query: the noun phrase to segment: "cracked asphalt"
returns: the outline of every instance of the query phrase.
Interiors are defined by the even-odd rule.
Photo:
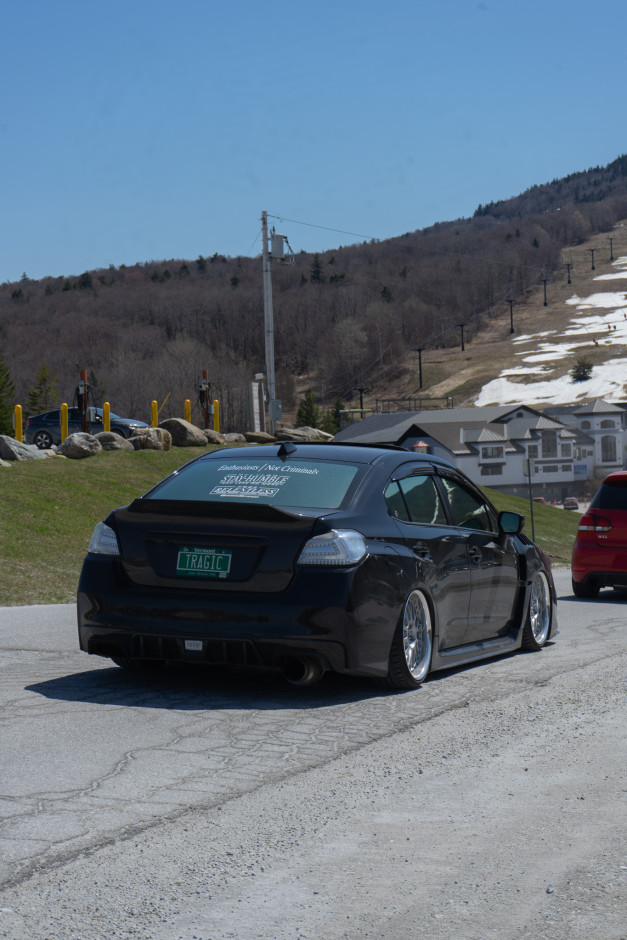
[[[432,676],[417,693],[386,693],[368,681],[328,676],[315,688],[295,689],[274,676],[218,673],[179,668],[138,679],[78,650],[73,607],[0,608],[0,887],[0,938],[40,940],[132,938],[163,940],[422,937],[577,940],[627,938],[625,882],[626,775],[625,669],[627,595],[604,591],[596,602],[573,598],[568,570],[556,571],[561,636],[538,654],[516,654]]]

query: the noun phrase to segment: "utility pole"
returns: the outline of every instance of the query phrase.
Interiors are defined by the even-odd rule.
[[[419,378],[419,388],[421,389],[423,388],[422,365],[422,354],[424,347],[416,348],[414,349],[418,354]]]
[[[367,389],[365,387],[361,387],[357,389],[359,393],[360,401],[360,406],[361,418],[363,421],[364,415],[363,396]]]
[[[546,308],[547,304],[547,280],[549,280],[545,278],[544,280],[543,278],[544,292],[544,304],[543,304]]]
[[[591,267],[591,270],[595,270],[594,258],[594,254],[596,249],[592,248],[586,250],[591,253],[592,264]]]
[[[511,298],[507,302],[509,303],[510,311],[510,334],[513,334],[515,332],[513,322],[513,306],[514,302]]]
[[[572,262],[565,262],[565,263],[567,267],[567,282],[569,285],[572,283],[571,278],[571,269],[573,266]]]
[[[465,351],[464,336],[464,329],[467,324],[463,323],[464,324],[459,324],[459,326],[461,333],[461,351],[463,352]]]
[[[273,435],[276,427],[276,413],[277,409],[275,391],[274,337],[271,273],[271,261],[268,249],[268,234],[267,213],[264,209],[262,213],[262,253],[263,275],[264,305],[265,360],[266,364],[266,383],[268,399],[269,432]]]
[[[613,250],[613,238],[609,236],[610,248],[610,261],[614,261]]]

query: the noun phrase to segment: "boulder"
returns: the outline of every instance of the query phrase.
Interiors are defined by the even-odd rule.
[[[246,439],[243,434],[236,432],[229,432],[224,435],[224,439],[226,444],[246,443]]]
[[[172,445],[172,436],[170,432],[164,428],[160,427],[154,428],[142,428],[136,430],[127,442],[134,450],[147,449],[166,451],[170,449]]]
[[[0,435],[0,459],[9,461],[39,459],[43,459],[50,456],[51,452],[39,450],[36,446],[23,443],[7,435]]]
[[[206,446],[208,442],[204,432],[186,420],[178,418],[169,418],[161,421],[159,427],[167,430],[171,435],[173,446],[186,447],[192,446],[197,446],[201,447]]]
[[[57,454],[72,459],[81,459],[92,456],[98,453],[102,452],[102,447],[96,436],[90,434],[85,432],[76,432],[68,436],[57,449]]]
[[[280,441],[287,440],[291,440],[297,442],[325,442],[332,441],[334,436],[319,429],[304,426],[299,428],[279,428],[275,433],[276,440]]]
[[[104,431],[98,433],[95,435],[103,450],[107,451],[118,450],[134,450],[133,446],[130,442],[120,435],[114,432],[108,432]]]
[[[274,443],[276,439],[274,436],[266,432],[260,431],[246,431],[244,434],[245,440],[249,443],[255,443],[259,444]]]
[[[203,433],[205,436],[209,444],[216,444],[223,445],[225,442],[224,435],[217,431],[210,429],[203,429]]]

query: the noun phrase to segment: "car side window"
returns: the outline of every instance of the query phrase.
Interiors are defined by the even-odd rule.
[[[409,514],[398,483],[394,481],[389,484],[385,491],[384,496],[387,507],[388,513],[395,518],[405,521],[409,521]]]
[[[417,523],[446,525],[447,521],[445,511],[432,476],[423,474],[409,476],[398,481],[399,494],[405,508],[405,515],[401,515],[390,508],[387,490],[386,497],[389,511],[398,518]],[[395,485],[391,484],[388,490]]]
[[[450,478],[442,477],[441,481],[446,493],[453,520],[453,525],[483,531],[498,531],[498,520],[488,506],[458,482]]]

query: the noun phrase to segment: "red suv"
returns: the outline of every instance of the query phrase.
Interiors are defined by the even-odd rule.
[[[573,593],[578,597],[595,598],[602,586],[627,588],[627,471],[618,471],[608,475],[595,495],[588,509],[581,518],[572,554],[571,568]]]

